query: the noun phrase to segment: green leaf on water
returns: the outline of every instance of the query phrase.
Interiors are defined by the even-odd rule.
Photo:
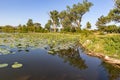
[[[15,68],[20,68],[24,65],[22,64],[17,62],[13,62],[15,63],[12,65],[12,68],[17,69]]]
[[[8,66],[8,64],[6,63],[2,63],[4,64],[0,64],[0,68],[3,68]]]

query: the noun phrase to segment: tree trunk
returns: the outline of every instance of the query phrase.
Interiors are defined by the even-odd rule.
[[[80,28],[81,30],[81,24],[80,23],[81,21],[80,20],[76,20],[76,23],[77,27],[75,28]]]
[[[53,24],[54,32],[56,32],[56,24]]]

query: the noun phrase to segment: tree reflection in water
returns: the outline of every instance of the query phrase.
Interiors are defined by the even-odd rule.
[[[77,69],[83,70],[87,68],[88,68],[86,64],[85,63],[85,59],[84,61],[81,57],[78,49],[69,48],[68,50],[64,50],[66,49],[58,51],[57,53],[51,55],[55,55],[55,54],[59,56],[61,58],[63,58],[65,63],[67,62],[74,67],[79,68]]]
[[[107,71],[109,80],[120,80],[120,68],[118,68],[110,64],[104,62],[102,63],[101,62],[101,66],[102,64],[105,69]]]

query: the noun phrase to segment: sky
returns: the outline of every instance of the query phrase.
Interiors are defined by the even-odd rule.
[[[49,18],[49,15],[48,15],[50,11],[55,10],[59,11],[66,10],[66,7],[67,5],[72,6],[73,4],[77,4],[79,1],[80,3],[84,0],[0,0],[0,24],[1,26],[8,25],[16,26],[20,24],[22,24],[22,25],[27,23],[28,19],[32,19],[34,23],[35,22],[38,22],[42,24],[43,27],[47,22]],[[83,16],[82,21],[81,23],[84,28],[86,24],[86,22],[90,21],[89,22],[92,24],[92,28],[95,28],[96,27],[95,24],[98,18],[102,15],[107,15],[110,9],[112,9],[114,6],[113,0],[88,0],[88,1],[93,3],[94,4],[91,8],[89,12],[88,12]]]

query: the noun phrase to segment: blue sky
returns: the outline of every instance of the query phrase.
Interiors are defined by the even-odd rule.
[[[48,13],[53,10],[56,10],[61,11],[66,9],[66,5],[72,6],[75,3],[82,2],[82,0],[0,0],[0,25],[10,25],[17,26],[19,24],[26,24],[27,20],[31,18],[34,22],[38,22],[42,24],[43,27],[45,23],[46,23],[49,18],[49,17]],[[113,0],[87,0],[93,3],[94,5],[95,6],[91,7],[90,11],[83,16],[82,23],[83,28],[88,20],[90,23],[91,21],[93,28],[95,28],[95,25],[94,25],[97,20],[97,18],[98,18],[102,15],[107,15],[108,11],[114,7]]]

